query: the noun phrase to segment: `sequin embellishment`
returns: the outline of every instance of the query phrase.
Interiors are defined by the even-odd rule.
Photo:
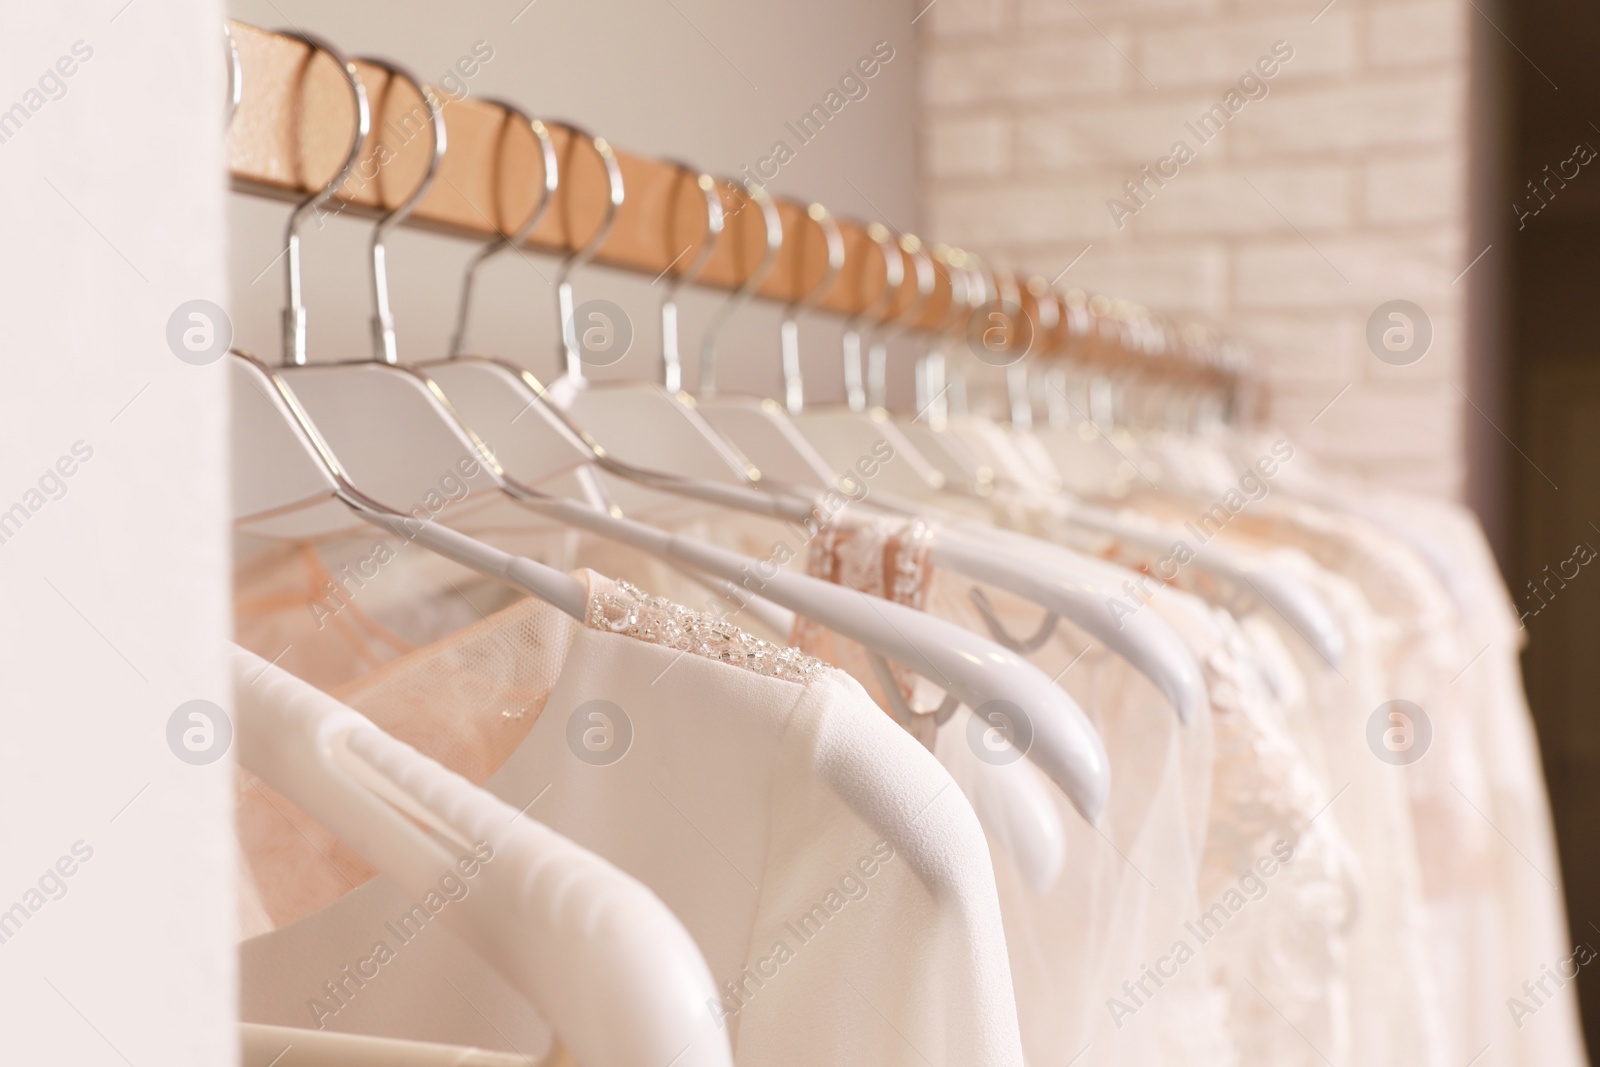
[[[618,581],[609,588],[602,588],[591,597],[588,623],[594,629],[618,633],[788,681],[806,683],[827,667],[824,663],[794,648],[781,646],[749,634],[734,625],[709,614],[698,612],[664,598],[651,596],[629,583]]]

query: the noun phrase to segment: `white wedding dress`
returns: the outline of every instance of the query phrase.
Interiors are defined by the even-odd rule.
[[[1059,878],[1046,888],[1035,883],[1004,844],[991,840],[1027,1062],[1073,1062],[1084,1067],[1154,1063],[1216,1067],[1234,1062],[1201,948],[1156,990],[1143,970],[1169,952],[1185,921],[1197,914],[1196,887],[1211,789],[1211,724],[1204,719],[1184,729],[1155,686],[1064,621],[1029,659],[1052,675],[1079,701],[1103,739],[1110,759],[1112,790],[1099,827],[1091,826],[1053,789],[1052,800],[1065,834],[1066,864]],[[824,532],[812,542],[807,568],[814,575],[933,612],[983,634],[987,631],[969,593],[977,587],[1012,632],[1032,632],[1041,611],[1023,599],[937,568],[929,560],[929,528],[922,522],[852,517]],[[860,647],[802,619],[796,626],[796,644],[855,673],[880,702],[886,698]],[[983,748],[984,724],[964,709],[928,739],[959,782]],[[901,675],[903,694],[915,706],[932,707],[940,697],[931,686]],[[1154,994],[1121,1011],[1112,998],[1128,999],[1122,983],[1142,982]],[[1024,758],[995,768],[1009,776],[1040,776]]]
[[[1057,886],[1038,893],[997,848],[995,859],[1026,1051],[1031,1063],[1073,1059],[1090,1064],[1352,1063],[1345,930],[1355,907],[1350,855],[1320,784],[1289,735],[1255,663],[1254,650],[1229,616],[1173,589],[1155,603],[1200,661],[1211,698],[1210,715],[1185,727],[1151,683],[1064,621],[1029,657],[1068,689],[1088,711],[1105,742],[1112,764],[1112,800],[1097,830],[1061,805],[1068,836],[1068,867]],[[1040,610],[1017,596],[972,582],[928,563],[924,523],[856,520],[831,529],[812,544],[811,573],[924,608],[983,633],[986,626],[972,596],[975,588],[1011,634],[1032,633]],[[860,674],[880,702],[884,697],[859,648],[801,621],[797,641]],[[949,765],[972,759],[964,718],[939,731],[937,752]],[[1020,761],[1007,770],[1034,773]]]
[[[699,944],[725,996],[704,1008],[728,1028],[740,1063],[805,1065],[863,1060],[877,1064],[1019,1067],[1022,1061],[1005,944],[987,849],[973,813],[938,762],[878,711],[854,682],[801,653],[750,637],[732,626],[589,573],[590,609],[584,626],[539,601],[524,600],[339,689],[336,695],[385,729],[644,882],[675,912]],[[333,1014],[309,1014],[309,1003],[345,965],[366,955],[407,903],[383,878],[337,887],[331,904],[308,898],[302,872],[330,862],[307,846],[319,840],[287,802],[252,783],[243,800],[242,835],[258,916],[276,925],[242,948],[242,1013],[246,1021],[336,1029],[524,1052],[544,1048],[550,1037],[531,1007],[440,929],[425,929]],[[336,872],[340,881],[360,882],[363,875],[347,865]]]

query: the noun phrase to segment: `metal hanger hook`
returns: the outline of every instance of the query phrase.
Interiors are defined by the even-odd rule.
[[[984,310],[999,300],[999,284],[997,274],[982,258],[968,251],[957,249],[955,261],[964,281],[963,302],[962,309],[950,325],[950,331],[961,326],[963,339],[970,352],[970,333],[975,316],[984,316],[983,321],[988,321]],[[953,338],[948,331],[940,346],[940,365],[948,383],[947,399],[941,402],[946,414],[966,412],[968,408],[967,374],[960,364],[951,372],[946,354]]]
[[[948,246],[938,246],[932,251],[936,260],[944,264],[951,287],[950,303],[945,315],[933,328],[929,349],[919,358],[917,366],[917,407],[929,420],[929,425],[940,430],[946,425],[951,408],[948,394],[956,383],[947,379],[947,350],[950,332],[958,325],[965,322],[982,304],[985,294],[978,292],[978,275],[966,266],[969,255],[962,250]]]
[[[761,261],[740,286],[718,308],[706,325],[701,342],[700,373],[700,394],[707,399],[715,395],[716,345],[718,335],[735,312],[749,300],[773,269],[783,242],[783,225],[781,216],[773,199],[760,183],[748,184],[732,179],[724,179],[731,187],[742,192],[747,199],[755,202],[762,212],[766,235],[766,244]]]
[[[1031,654],[1041,648],[1054,633],[1061,620],[1059,614],[1050,610],[1044,615],[1033,634],[1022,639],[1010,633],[982,587],[974,585],[969,590],[969,598],[978,611],[991,635],[1002,646],[1023,655]]]
[[[582,355],[577,333],[573,292],[570,276],[573,269],[590,261],[610,234],[625,198],[625,191],[623,175],[614,150],[606,140],[574,125],[562,123],[572,137],[585,140],[601,159],[607,174],[608,194],[605,214],[600,226],[587,244],[568,253],[558,266],[556,287],[561,328],[561,342],[566,376],[576,382],[583,380]]]
[[[312,50],[307,58],[307,70],[319,52],[334,60],[346,77],[356,112],[356,122],[344,163],[322,189],[301,200],[290,214],[286,228],[286,306],[283,313],[282,364],[299,366],[306,364],[306,314],[303,299],[299,228],[305,217],[324,203],[348,180],[360,157],[361,150],[370,131],[371,117],[367,96],[358,71],[341,50],[322,38],[296,30],[285,30],[278,33],[307,45]]]
[[[862,337],[864,324],[869,318],[882,315],[893,302],[905,279],[905,264],[901,250],[886,226],[875,222],[866,227],[866,234],[878,247],[884,262],[883,290],[877,298],[848,320],[840,342],[847,403],[850,410],[858,412],[866,410],[867,394],[864,375]]]
[[[389,232],[407,217],[428,192],[436,179],[447,148],[447,136],[441,105],[431,89],[405,67],[382,58],[362,57],[362,61],[384,70],[389,76],[384,87],[382,107],[388,101],[396,81],[404,81],[417,91],[427,112],[432,138],[432,148],[425,173],[409,196],[401,203],[383,215],[374,227],[371,243],[372,286],[374,299],[372,326],[375,359],[392,365],[398,363],[397,343],[390,299],[386,262],[386,242]],[[378,175],[385,160],[379,159]]]
[[[242,99],[243,81],[242,63],[239,51],[228,20],[224,19],[222,24],[225,38],[228,81],[228,104],[225,123],[225,130],[231,127],[232,121]]]
[[[937,288],[937,275],[932,257],[920,238],[907,233],[898,242],[902,252],[911,257],[917,284],[917,295],[906,309],[891,322],[881,324],[874,329],[872,342],[868,349],[867,384],[868,403],[875,408],[887,407],[887,364],[888,342],[909,330],[926,307]]]
[[[786,304],[780,324],[780,338],[785,405],[791,416],[803,411],[804,395],[799,346],[798,315],[816,306],[831,287],[844,265],[846,251],[841,230],[829,211],[819,203],[813,202],[807,206],[806,213],[822,232],[827,250],[826,266],[822,277],[809,291]]]
[[[701,247],[695,258],[685,270],[673,276],[668,283],[660,308],[662,337],[663,385],[669,392],[676,393],[682,389],[682,367],[679,340],[677,294],[687,281],[698,277],[711,255],[724,230],[726,220],[715,178],[681,161],[671,161],[681,174],[692,177],[704,196],[707,219]],[[675,213],[675,201],[666,212],[669,228]],[[666,270],[676,263],[676,257]]]
[[[1007,399],[1011,426],[1021,430],[1030,430],[1033,425],[1033,410],[1028,357],[1037,338],[1038,325],[1029,314],[1024,303],[1022,286],[1015,273],[1009,270],[996,271],[979,259],[989,281],[990,299],[984,303],[985,309],[997,304],[999,313],[1010,321],[1007,336],[1014,350],[1006,356],[1011,361],[1005,364]],[[1019,354],[1013,353],[1020,340],[1024,346]],[[1024,328],[1027,333],[1018,335]]]
[[[513,127],[513,120],[518,120],[528,128],[540,147],[542,164],[542,177],[534,207],[514,233],[508,235],[502,232],[479,248],[471,258],[465,270],[455,326],[449,350],[449,358],[457,358],[463,354],[472,298],[478,269],[489,259],[509,249],[518,250],[546,214],[559,186],[558,160],[552,136],[543,122],[530,116],[518,105],[500,98],[485,98],[486,102],[501,108],[505,117],[500,140],[500,157],[497,161],[496,176],[503,172],[506,137]]]

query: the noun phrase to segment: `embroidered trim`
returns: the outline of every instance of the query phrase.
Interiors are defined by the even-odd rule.
[[[924,609],[932,574],[929,562],[934,539],[934,527],[922,519],[916,519],[890,536],[885,550],[892,573],[890,585],[890,599],[919,610]]]
[[[827,668],[825,664],[795,648],[781,646],[749,634],[734,625],[706,613],[697,612],[665,598],[651,596],[629,583],[618,581],[609,588],[601,588],[591,597],[587,623],[594,629],[621,634],[788,681],[806,683]]]
[[[835,523],[816,537],[809,548],[808,573],[814,577],[921,610],[925,605],[934,576],[930,558],[936,528],[923,520],[873,517]],[[895,703],[858,644],[835,638],[821,626],[803,617],[796,618],[792,639],[802,650],[817,651],[852,673],[879,705],[895,716]],[[916,688],[916,674],[898,663],[887,664],[901,697],[900,705],[909,702]]]

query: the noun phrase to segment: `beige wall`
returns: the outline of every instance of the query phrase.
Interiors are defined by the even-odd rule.
[[[1325,460],[1393,484],[1457,494],[1463,477],[1464,312],[1469,281],[1452,282],[1483,248],[1467,246],[1467,2],[1344,0],[1289,5],[1240,0],[940,0],[920,19],[920,194],[928,229],[945,239],[1053,277],[1088,248],[1062,281],[1172,311],[1213,317],[1252,342],[1282,425]],[[1389,366],[1374,358],[1365,341],[1366,320],[1379,303],[1404,298],[1422,306],[1436,330],[1431,352],[1412,366]],[[1281,40],[1294,55],[1204,145],[1189,128]],[[1182,138],[1197,154],[1140,205],[1122,187],[1172,152]],[[1106,202],[1114,196],[1138,212],[1118,225]]]
[[[495,54],[467,86],[474,95],[510,97],[539,117],[571,120],[637,153],[678,158],[728,176],[757,165],[783,139],[796,153],[767,186],[775,193],[820,200],[840,213],[910,229],[915,226],[915,34],[904,6],[891,0],[825,0],[808,4],[743,4],[725,0],[582,3],[516,0],[450,5],[414,0],[329,4],[312,0],[232,0],[232,16],[269,29],[292,23],[322,34],[352,53],[386,55],[435,80],[482,40]],[[364,247],[369,225],[339,219],[307,237],[311,359],[348,358],[368,351]],[[401,358],[437,357],[448,341],[461,269],[472,247],[455,240],[402,231],[391,242]],[[232,307],[241,343],[261,353],[277,354],[282,264],[258,275],[281,249],[285,206],[233,197]],[[524,361],[546,378],[556,369],[554,292],[528,265],[507,260],[490,270],[474,335],[480,347]],[[726,332],[719,369],[724,387],[771,393],[778,380],[777,311],[768,305],[740,314]],[[601,295],[624,305],[639,331],[630,356],[606,373],[636,377],[657,373],[659,291],[640,278],[592,269],[577,276],[578,300]],[[877,41],[888,41],[896,56],[811,142],[802,146],[786,127],[818,103]],[[805,332],[809,389],[820,398],[840,395],[836,324],[818,322]],[[715,299],[691,294],[684,300],[684,349],[688,357]],[[553,261],[532,256],[546,279],[553,275]]]

